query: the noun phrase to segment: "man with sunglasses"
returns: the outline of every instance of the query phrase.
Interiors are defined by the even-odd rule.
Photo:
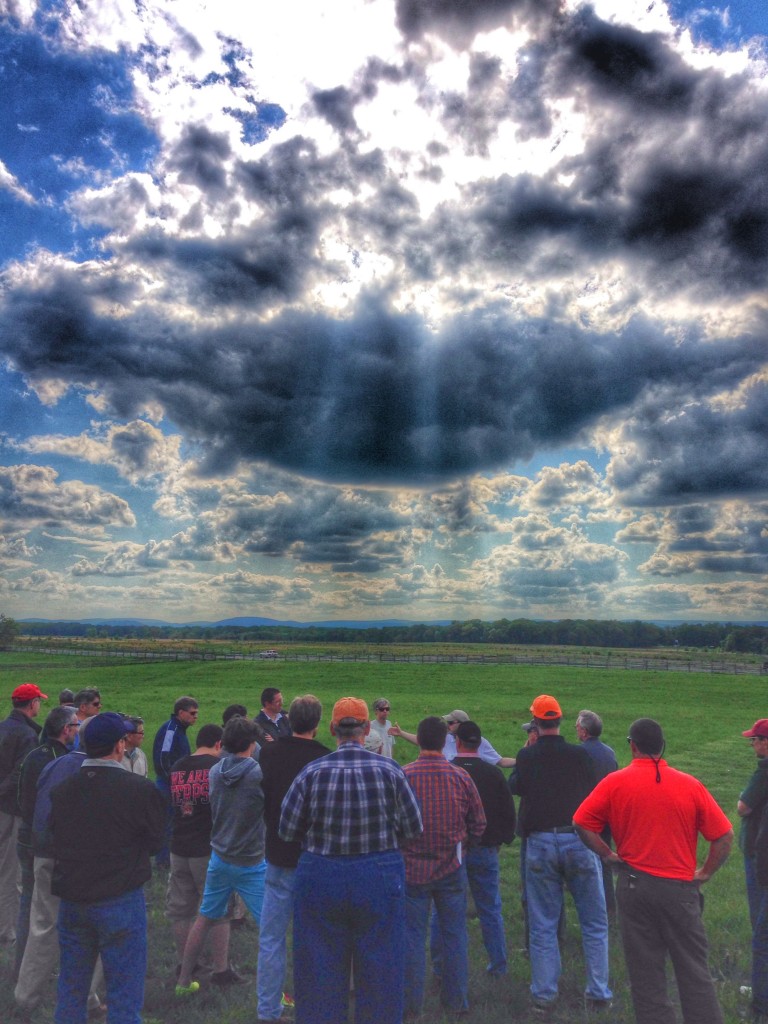
[[[125,736],[125,752],[122,762],[123,767],[135,774],[144,777],[148,777],[148,764],[146,755],[141,748],[145,733],[144,720],[137,716],[126,716],[126,720],[131,726],[131,730]]]
[[[391,709],[390,702],[385,698],[378,698],[373,702],[374,718],[370,723],[370,731],[365,740],[365,748],[387,757],[392,757],[393,748],[395,740],[388,718]]]

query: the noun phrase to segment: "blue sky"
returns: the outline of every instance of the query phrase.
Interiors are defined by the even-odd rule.
[[[292,0],[248,25],[236,0],[217,3],[12,3],[0,23],[0,387],[0,612],[17,617],[143,616],[178,621],[257,615],[301,619],[585,617],[713,619],[768,619],[768,476],[766,468],[768,197],[768,19],[761,5],[535,0],[339,0],[331,6]]]

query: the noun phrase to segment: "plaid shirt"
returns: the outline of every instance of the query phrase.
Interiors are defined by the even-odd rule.
[[[422,821],[418,803],[401,769],[394,761],[366,750],[353,740],[341,744],[336,751],[310,763],[296,777],[283,801],[279,829],[279,837],[286,841],[301,841],[303,851],[328,856],[369,854],[397,849],[404,842],[422,833]]]
[[[486,827],[486,818],[477,788],[467,772],[445,760],[441,752],[422,751],[416,761],[405,766],[404,772],[419,801],[424,821],[423,835],[412,840],[403,851],[405,862],[407,883],[413,885],[425,884],[440,880],[459,868],[462,859],[459,852],[469,836],[479,839]]]

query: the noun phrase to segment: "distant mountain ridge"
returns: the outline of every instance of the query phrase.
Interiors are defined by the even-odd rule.
[[[420,625],[449,625],[454,620],[415,620],[397,619],[375,620],[329,620],[304,622],[251,616],[230,618],[216,621],[198,620],[176,623],[164,620],[139,618],[97,618],[55,619],[32,617],[18,619],[18,623],[44,623],[63,622],[99,626],[155,626],[168,628],[202,627],[200,628],[274,626],[301,628],[340,628],[363,629]]]

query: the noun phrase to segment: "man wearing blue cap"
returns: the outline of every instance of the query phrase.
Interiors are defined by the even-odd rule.
[[[125,734],[134,726],[121,715],[107,711],[90,720],[83,736],[86,754],[80,770],[51,791],[51,829],[54,851],[52,892],[61,898],[59,917],[60,969],[55,1024],[86,1024],[88,993],[97,956],[101,955],[105,974],[108,1005],[120,1008],[120,1024],[140,1024],[147,959],[146,913],[143,886],[151,877],[151,857],[162,847],[165,825],[165,801],[149,780],[124,770],[121,763],[125,750]]]

